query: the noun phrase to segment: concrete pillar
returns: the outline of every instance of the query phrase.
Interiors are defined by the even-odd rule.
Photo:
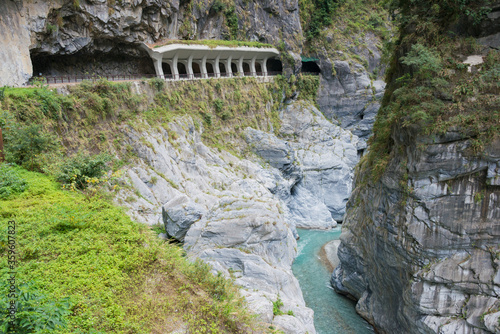
[[[180,78],[179,76],[178,65],[178,56],[179,55],[175,54],[172,60],[172,65],[171,72],[172,70],[173,79],[176,80]]]
[[[269,58],[264,58],[261,64],[261,65],[263,76],[267,76],[267,59]]]
[[[187,64],[187,69],[188,79],[194,79],[194,75],[192,67],[193,54],[188,57]]]
[[[208,74],[206,66],[207,55],[206,55],[202,58],[201,65],[201,74],[202,78],[208,78]]]
[[[226,61],[225,68],[226,66],[226,72],[228,77],[232,77],[233,76],[232,73],[231,64],[232,56],[229,56],[227,60]]]
[[[238,61],[237,65],[239,76],[242,77],[244,76],[243,63],[243,55]]]
[[[157,77],[164,78],[164,74],[162,64],[162,57],[160,56],[157,58],[153,58],[155,70]]]
[[[250,64],[250,68],[251,76],[257,76],[255,65],[256,60],[256,56],[254,56],[251,60]]]
[[[213,68],[214,66],[214,74],[216,78],[220,78],[221,74],[220,76],[220,70],[219,65],[220,55],[219,55],[215,58]]]

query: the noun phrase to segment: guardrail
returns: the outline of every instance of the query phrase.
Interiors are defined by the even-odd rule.
[[[177,75],[167,74],[163,76],[158,76],[154,74],[137,74],[115,75],[106,75],[102,76],[90,75],[73,75],[57,76],[33,77],[28,83],[28,85],[32,85],[37,80],[45,80],[47,84],[54,84],[77,83],[84,81],[97,81],[101,79],[105,79],[109,81],[123,81],[142,80],[154,78],[161,78],[165,80],[193,80],[211,78],[217,78],[216,73],[209,73],[205,76],[200,73],[195,73],[191,75],[187,74],[179,74]],[[256,77],[275,76],[282,73],[281,72],[271,71],[266,73],[262,72],[245,72],[244,77]],[[239,73],[230,73],[224,72],[219,74],[219,78],[240,77]]]

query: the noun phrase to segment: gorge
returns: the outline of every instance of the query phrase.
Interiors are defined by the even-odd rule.
[[[348,311],[345,320],[335,320],[341,312],[312,312],[298,269],[306,272],[302,250],[307,246],[309,258],[318,252],[311,235],[327,242],[325,235],[341,233],[331,284],[335,291],[356,301],[356,311],[379,333],[500,333],[499,269],[500,185],[499,99],[500,65],[500,3],[496,1],[441,0],[390,1],[328,0],[185,0],[7,0],[0,2],[0,124],[4,132],[6,161],[45,174],[84,196],[79,205],[107,206],[93,201],[100,196],[119,207],[133,220],[158,231],[166,247],[181,247],[192,264],[207,263],[213,276],[233,283],[205,282],[189,269],[151,297],[175,295],[181,306],[152,308],[155,317],[129,325],[125,319],[137,310],[103,300],[104,311],[93,311],[98,302],[81,301],[85,288],[56,288],[48,281],[38,285],[55,300],[71,295],[77,301],[65,317],[73,329],[59,328],[60,333],[128,332],[217,333],[221,332],[350,333],[371,332],[371,327]],[[0,176],[1,228],[11,219],[19,220],[36,235],[22,241],[20,277],[41,282],[40,275],[30,273],[30,267],[47,260],[43,251],[29,247],[52,234],[86,229],[50,218],[40,223],[54,226],[50,232],[30,226],[21,205],[37,198],[36,182],[11,194],[7,170]],[[160,255],[140,258],[149,270],[127,269],[122,276],[147,286],[129,298],[140,299],[172,275]],[[75,85],[46,86],[42,77],[89,74],[95,79]],[[248,326],[242,312],[227,305],[240,297],[226,297],[232,283],[257,320]],[[98,78],[123,74],[156,76],[117,84]],[[134,236],[133,247],[158,249],[154,240]],[[107,185],[106,196],[78,183],[80,173],[85,183]],[[29,132],[45,146],[38,151],[22,141]],[[90,175],[83,164],[109,167],[107,173]],[[195,77],[201,80],[162,80],[168,76]],[[74,255],[76,260],[93,252],[89,248]],[[354,307],[348,300],[338,298],[340,307]],[[35,176],[12,167],[29,181]],[[326,322],[316,329],[318,313]],[[118,249],[135,254],[129,244]],[[123,264],[108,270],[122,273]],[[318,294],[335,293],[327,287]],[[181,310],[175,321],[167,320]],[[329,331],[331,322],[339,326]]]

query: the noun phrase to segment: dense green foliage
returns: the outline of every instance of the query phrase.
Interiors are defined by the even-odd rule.
[[[336,10],[345,0],[301,0],[300,3],[303,10],[308,11],[309,19],[306,26],[304,28],[304,34],[307,39],[312,39],[317,37],[322,29],[328,26],[333,22],[332,18]]]
[[[368,68],[368,58],[372,55],[370,49],[375,45],[380,49],[384,49],[386,45],[390,45],[392,33],[392,26],[389,19],[386,1],[366,0],[299,0],[301,22],[306,40],[303,51],[303,55],[314,56],[320,54],[331,59],[344,60],[351,62],[356,62]],[[372,73],[376,77],[377,73]]]
[[[374,177],[379,178],[389,161],[393,146],[391,134],[395,127],[410,127],[414,130],[427,136],[441,135],[451,128],[457,128],[465,135],[472,138],[474,153],[478,154],[491,139],[500,132],[500,52],[477,44],[474,38],[478,24],[488,10],[489,1],[449,0],[436,1],[417,0],[413,1],[397,1],[393,4],[399,8],[398,19],[400,27],[400,36],[394,51],[394,57],[387,75],[388,84],[382,107],[377,117],[374,127],[374,135],[371,141],[371,151],[367,158]],[[468,65],[463,64],[466,55],[482,54],[484,61],[479,71],[468,71]]]
[[[16,168],[17,173],[29,185],[25,191],[0,202],[0,273],[2,284],[9,276],[7,262],[7,221],[16,221],[16,245],[17,267],[16,284],[20,292],[18,302],[18,319],[23,321],[24,333],[160,333],[172,331],[183,323],[187,323],[192,333],[246,332],[251,319],[244,309],[243,301],[238,295],[236,287],[222,277],[210,274],[208,266],[198,262],[191,263],[186,260],[180,247],[161,242],[147,226],[133,222],[122,210],[97,197],[88,198],[79,193],[61,190],[59,185],[45,175]],[[2,292],[1,307],[1,324],[5,327],[6,298]],[[2,285],[3,293],[6,287]]]
[[[40,124],[30,124],[26,125],[18,124],[13,124],[5,133],[5,137],[6,143],[4,148],[6,161],[18,164],[31,170],[40,170],[43,163],[42,155],[53,152],[58,148],[58,142],[55,136],[49,133],[45,133]]]
[[[27,185],[25,181],[18,175],[16,167],[10,165],[3,163],[5,164],[0,164],[0,199],[5,199],[14,194],[23,192],[26,188]]]
[[[101,154],[92,156],[87,154],[77,154],[76,156],[66,159],[61,165],[56,179],[64,185],[69,185],[74,184],[75,189],[84,189],[92,179],[100,178],[107,170],[106,163],[110,161],[111,157],[106,154]]]
[[[0,328],[3,334],[13,330],[17,334],[44,333],[51,333],[58,330],[63,330],[67,328],[67,319],[70,314],[70,305],[69,298],[65,298],[55,301],[51,300],[45,295],[41,293],[39,288],[35,287],[33,283],[23,283],[15,287],[14,293],[18,296],[15,303],[16,315],[12,325],[10,317],[8,317],[9,311],[5,306],[10,305],[10,298],[8,297],[10,290],[10,283],[7,281],[1,281],[0,286]]]
[[[26,331],[35,332],[35,326],[50,326],[50,333],[165,333],[186,323],[192,333],[247,332],[249,322],[254,330],[259,328],[245,311],[243,300],[238,296],[237,288],[220,276],[212,276],[208,267],[198,262],[189,264],[179,247],[160,242],[147,227],[131,221],[122,210],[115,207],[102,197],[80,191],[88,180],[102,181],[109,166],[115,170],[135,159],[128,145],[124,145],[123,126],[143,132],[155,127],[169,129],[169,123],[179,117],[192,116],[196,127],[203,128],[203,139],[209,145],[241,154],[245,153],[241,131],[248,126],[268,130],[280,129],[279,110],[296,89],[301,88],[300,98],[315,101],[319,77],[300,76],[288,79],[279,75],[273,82],[261,83],[255,78],[241,78],[167,83],[154,80],[141,83],[146,94],[140,96],[132,93],[129,84],[112,83],[102,80],[69,87],[69,94],[62,96],[44,86],[28,89],[8,88],[0,106],[6,146],[10,151],[22,143],[27,147],[25,157],[13,160],[30,168],[45,171],[44,175],[16,167],[6,167],[9,171],[0,178],[0,193],[5,194],[0,202],[0,242],[2,255],[6,252],[6,228],[9,220],[16,220],[18,247],[18,286],[24,288],[27,283],[34,302],[28,301],[22,317],[34,326]],[[4,279],[6,274],[6,256],[2,257],[0,276]],[[60,103],[56,113],[43,111],[55,102]],[[31,128],[33,138],[26,138],[18,129]],[[98,153],[111,153],[117,157],[110,166],[107,157]],[[53,179],[72,185],[66,192]],[[176,136],[169,133],[168,140],[175,146]],[[35,156],[37,164],[24,164]],[[45,136],[51,140],[46,142],[36,138]],[[39,324],[32,323],[32,318],[39,318]],[[47,318],[36,315],[44,311]],[[114,185],[107,190],[114,193]],[[41,149],[48,146],[55,149]]]
[[[8,161],[13,162],[34,170],[42,170],[58,177],[61,182],[67,184],[76,182],[81,190],[84,179],[95,177],[82,171],[87,163],[80,158],[67,158],[80,151],[90,153],[107,152],[120,157],[113,162],[114,170],[124,163],[132,162],[134,158],[129,146],[121,144],[124,136],[120,128],[125,125],[143,131],[152,127],[168,127],[168,123],[178,117],[192,116],[198,126],[203,126],[203,138],[208,145],[227,150],[240,155],[244,153],[246,144],[239,134],[248,126],[261,129],[277,131],[280,126],[279,111],[284,99],[290,98],[300,89],[299,99],[315,102],[318,85],[318,77],[302,76],[287,78],[278,75],[271,83],[260,83],[258,79],[248,77],[218,80],[214,79],[189,82],[166,83],[153,79],[144,84],[155,89],[149,96],[132,94],[128,83],[113,83],[102,80],[70,86],[70,94],[63,96],[55,93],[47,87],[25,89],[9,88],[1,105],[0,120],[5,124],[4,135]],[[55,101],[62,101],[57,118],[43,112],[43,102],[48,95],[50,105]],[[168,138],[174,143],[176,138]],[[31,131],[29,136],[24,133]]]

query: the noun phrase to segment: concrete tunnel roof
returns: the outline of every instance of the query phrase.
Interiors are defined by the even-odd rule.
[[[280,54],[276,48],[237,46],[238,47],[222,46],[217,46],[213,47],[205,45],[195,44],[191,45],[181,44],[171,44],[153,48],[143,43],[143,48],[145,48],[151,57],[156,59],[161,58],[165,60],[172,59],[177,54],[179,60],[183,60],[188,59],[191,55],[193,60],[201,60],[205,55],[207,60],[215,60],[218,55],[220,60],[228,59],[230,56],[234,60],[240,59],[242,56],[244,60],[250,60],[254,58],[257,60],[262,60],[274,57]]]

